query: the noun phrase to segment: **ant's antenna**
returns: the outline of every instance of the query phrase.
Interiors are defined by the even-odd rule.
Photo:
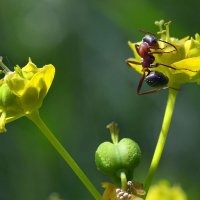
[[[157,39],[155,40],[162,42],[171,46],[176,50],[173,51],[177,51],[176,45],[175,47],[173,44],[172,44],[163,40],[157,38],[156,35],[150,32],[143,30],[145,29],[140,29],[137,31],[144,33],[144,34],[153,36]]]
[[[160,39],[156,40],[162,42],[171,46],[176,50],[173,51],[177,51],[177,50],[176,46],[168,42],[164,41]]]
[[[155,37],[156,37],[156,35],[150,32],[146,31],[143,29],[139,29],[138,31],[147,35],[151,35]]]

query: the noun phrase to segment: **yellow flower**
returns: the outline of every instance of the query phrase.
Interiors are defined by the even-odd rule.
[[[158,33],[159,37],[157,38],[158,40],[159,49],[150,48],[151,54],[156,60],[152,63],[158,66],[151,68],[147,68],[151,71],[155,71],[160,72],[169,79],[168,82],[167,87],[173,88],[178,90],[182,84],[193,82],[200,83],[200,37],[197,33],[194,38],[187,36],[180,40],[176,38],[170,37],[169,32],[169,26],[170,22],[166,23],[162,20],[154,23],[160,27],[160,31]],[[141,62],[141,57],[139,56],[135,45],[139,45],[143,42],[133,43],[129,41],[128,43],[134,54],[135,58],[130,58],[126,61],[129,65],[132,68],[138,72],[143,74],[141,65],[135,64],[135,62]],[[149,73],[145,72],[147,76],[147,74]]]
[[[171,186],[170,185],[167,181],[162,181],[156,185],[150,187],[150,189],[147,196],[146,200],[187,200],[186,194],[184,192],[181,188],[181,187],[177,185]]]
[[[101,200],[143,200],[142,196],[146,195],[145,194],[145,192],[143,188],[143,185],[139,183],[134,183],[134,186],[127,186],[128,187],[125,192],[122,189],[118,188],[113,184],[107,182],[103,182],[105,183],[102,183],[102,187],[105,189],[102,197]],[[129,181],[130,182],[132,183],[133,182]],[[126,184],[128,185],[128,183]]]
[[[60,194],[55,193],[52,193],[48,198],[48,200],[62,200],[59,195]]]
[[[116,192],[116,188],[117,190],[116,186],[110,183],[106,182],[105,182],[103,183],[102,184],[102,185],[105,190],[101,200],[118,200],[117,197]]]
[[[29,114],[39,109],[42,104],[43,100],[47,93],[50,87],[54,77],[55,71],[54,66],[50,64],[45,66],[41,68],[37,68],[32,62],[30,58],[28,63],[25,67],[21,68],[17,65],[14,69],[14,72],[9,71],[9,70],[2,62],[0,59],[0,63],[4,70],[3,71],[5,74],[4,78],[0,80],[0,132],[6,132],[5,124],[14,120],[18,118]]]

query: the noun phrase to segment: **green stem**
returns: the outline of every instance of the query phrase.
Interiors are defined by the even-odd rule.
[[[100,200],[101,198],[101,196],[94,186],[85,174],[80,168],[78,165],[66,150],[49,129],[40,117],[39,112],[37,111],[32,113],[27,115],[27,116],[41,131],[44,135],[57,151],[65,161],[71,168],[74,172],[79,178],[85,186],[93,196],[96,200]]]
[[[125,173],[123,172],[122,171],[120,175],[121,181],[121,188],[124,190],[122,191],[126,191],[127,187],[127,178]]]
[[[162,126],[159,137],[154,153],[147,177],[145,181],[145,186],[146,194],[147,194],[153,178],[159,164],[160,159],[163,152],[163,151],[168,133],[169,128],[173,112],[177,94],[177,91],[173,89],[169,89],[168,99],[164,117]]]
[[[118,124],[114,122],[112,122],[110,123],[105,127],[109,129],[111,136],[112,142],[115,144],[117,144],[119,139],[118,135],[119,137],[119,131]]]

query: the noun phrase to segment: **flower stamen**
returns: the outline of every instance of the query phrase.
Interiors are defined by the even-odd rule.
[[[3,62],[3,58],[4,57],[0,56],[0,65],[3,69],[3,73],[5,73],[5,74],[9,72],[11,72],[11,71]]]

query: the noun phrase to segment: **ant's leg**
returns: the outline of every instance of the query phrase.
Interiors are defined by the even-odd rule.
[[[198,72],[196,71],[184,68],[177,69],[171,66],[161,63],[154,63],[156,64],[151,64],[150,67],[158,67],[160,65],[170,68],[174,70],[185,70],[193,72]]]
[[[167,88],[172,89],[178,91],[180,91],[180,89],[175,88],[171,87],[167,87],[166,90]],[[164,89],[165,89],[165,88],[164,88]]]
[[[138,82],[137,93],[139,95],[143,94],[139,91],[141,91],[142,85],[146,75],[145,76],[145,71],[140,79],[139,84]]]
[[[156,52],[149,52],[147,53],[152,55],[153,54],[157,54],[170,53],[178,50],[171,50],[173,51],[168,51],[158,52],[154,51]],[[163,47],[165,48],[159,48],[157,49],[163,50],[167,47]],[[152,47],[152,49],[153,49],[153,48]]]
[[[131,67],[130,63],[131,64],[141,65],[141,62],[133,61],[128,59],[124,61],[130,66],[128,67]]]
[[[162,88],[150,90],[148,91],[137,93],[139,95],[151,94],[154,93],[162,91],[160,90],[168,89],[172,89],[178,91],[180,90],[175,88],[170,87],[166,87],[168,86]]]
[[[161,53],[170,53],[174,51],[177,51],[177,49],[174,49],[174,50],[163,52]],[[162,48],[159,47],[158,49],[161,50],[163,50],[167,48],[167,45]]]
[[[135,44],[135,48],[138,54],[139,55],[140,55],[139,52],[139,45],[137,44]]]
[[[154,63],[156,64],[151,64],[150,66],[151,68],[156,67],[158,67],[160,65],[170,68],[174,70],[178,70],[177,69],[171,66],[165,64],[159,63]]]
[[[154,93],[159,92],[164,89],[168,89],[168,87],[163,87],[165,88],[155,89],[143,92],[137,93],[139,95],[151,94]]]

